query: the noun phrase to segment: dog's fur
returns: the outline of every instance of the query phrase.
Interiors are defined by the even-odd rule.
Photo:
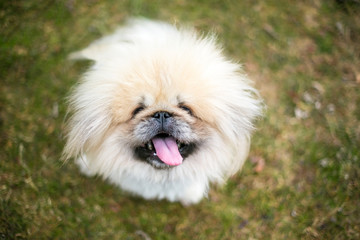
[[[191,28],[180,28],[161,22],[137,19],[120,28],[113,34],[100,39],[81,51],[72,54],[71,59],[89,59],[94,61],[93,65],[84,75],[70,96],[69,107],[70,117],[67,122],[67,140],[64,152],[65,160],[74,157],[82,172],[88,175],[99,175],[125,190],[148,199],[166,199],[170,201],[180,201],[184,204],[197,203],[207,194],[209,183],[221,183],[241,168],[248,154],[253,121],[261,112],[261,102],[247,77],[242,71],[240,65],[229,60],[223,55],[221,47],[217,44],[214,35],[200,36]],[[181,163],[174,166],[158,161],[148,161],[138,158],[134,149],[143,147],[153,136],[164,131],[168,134],[184,144],[193,144],[194,149]],[[171,114],[166,128],[159,130],[153,115],[159,112],[165,112]]]

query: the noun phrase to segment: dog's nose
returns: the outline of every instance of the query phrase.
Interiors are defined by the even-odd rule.
[[[164,121],[166,119],[171,117],[171,114],[167,112],[161,111],[160,112],[156,112],[153,116],[153,118],[159,119],[160,121]]]
[[[153,118],[155,118],[161,125],[163,129],[164,127],[164,125],[168,118],[170,118],[172,116],[169,112],[161,111],[160,112],[156,112],[153,116]]]

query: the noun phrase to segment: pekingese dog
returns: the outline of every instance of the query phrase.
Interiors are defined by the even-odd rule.
[[[71,59],[87,59],[95,61],[70,95],[69,106],[70,116],[66,123],[66,143],[64,151],[64,159],[75,158],[80,170],[87,175],[99,175],[126,191],[141,196],[146,199],[166,199],[170,201],[179,201],[185,205],[197,203],[207,194],[210,183],[222,183],[241,168],[248,154],[253,123],[257,116],[261,114],[261,101],[246,75],[242,71],[241,66],[225,57],[214,35],[198,35],[192,28],[180,28],[163,22],[140,19],[133,19],[113,34],[96,41],[86,48],[71,55]]]

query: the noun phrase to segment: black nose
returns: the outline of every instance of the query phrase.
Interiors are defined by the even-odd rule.
[[[166,120],[164,119],[171,117],[171,114],[167,112],[162,111],[161,112],[157,112],[153,115],[153,119],[154,118],[162,120]]]
[[[172,115],[170,113],[162,111],[158,112],[156,112],[153,116],[153,118],[157,119],[161,124],[163,126],[167,119],[171,117]]]

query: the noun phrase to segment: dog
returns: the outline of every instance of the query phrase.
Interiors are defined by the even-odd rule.
[[[185,205],[198,203],[207,193],[211,183],[222,184],[241,168],[248,155],[251,135],[254,128],[254,122],[262,113],[262,101],[258,93],[239,64],[226,57],[214,34],[199,34],[191,27],[178,27],[164,22],[141,19],[132,19],[112,34],[99,39],[84,49],[69,55],[72,60],[84,59],[93,60],[93,64],[84,74],[69,96],[69,117],[66,122],[66,142],[63,154],[65,159],[74,158],[81,171],[88,176],[98,175],[126,191],[147,199],[166,199],[171,202],[178,201]]]

